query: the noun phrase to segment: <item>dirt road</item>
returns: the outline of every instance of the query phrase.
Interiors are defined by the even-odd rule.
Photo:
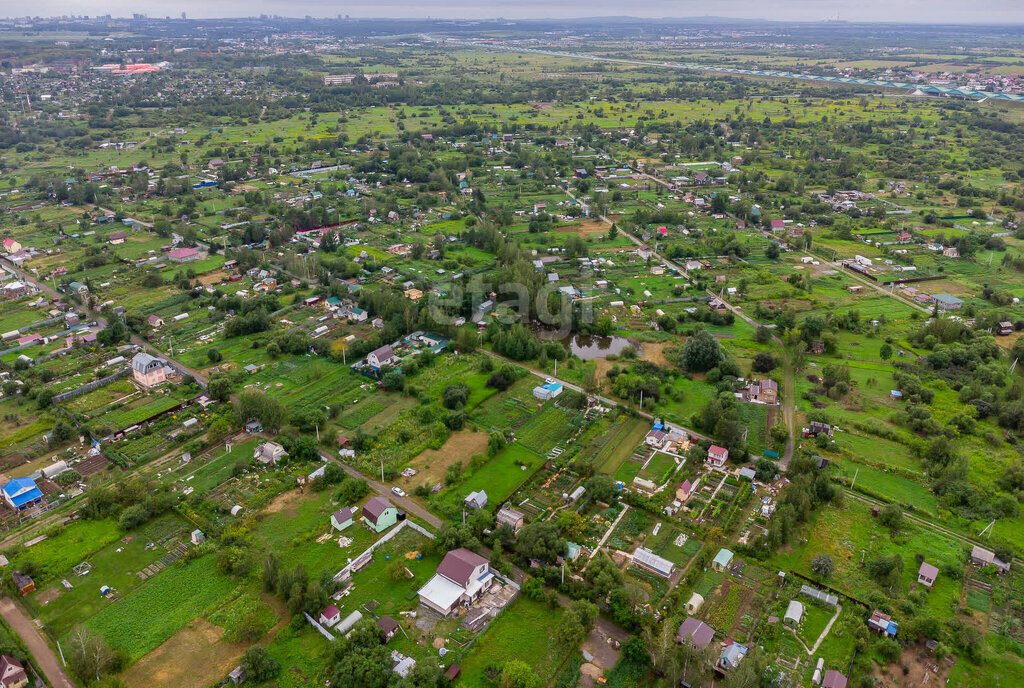
[[[35,662],[53,688],[75,688],[62,666],[60,661],[34,624],[10,598],[4,597],[0,602],[0,614],[19,636],[28,648]]]
[[[421,518],[435,528],[440,528],[444,525],[442,520],[408,497],[399,497],[386,485],[369,477],[351,466],[330,455],[321,453],[321,457],[326,461],[333,461],[342,467],[350,476],[364,480],[376,492],[407,512]]]

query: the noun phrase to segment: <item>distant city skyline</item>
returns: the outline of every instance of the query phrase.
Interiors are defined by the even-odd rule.
[[[21,4],[0,10],[6,16],[112,15],[129,18],[133,13],[144,13],[153,18],[180,17],[183,11],[190,18],[220,18],[256,16],[263,14],[300,18],[308,15],[313,17],[392,18],[491,19],[499,17],[511,19],[554,19],[625,16],[641,18],[694,18],[712,15],[725,18],[815,22],[836,19],[854,22],[954,23],[979,24],[1024,23],[1024,3],[1019,0],[989,0],[981,6],[950,0],[856,0],[852,2],[805,0],[740,0],[711,6],[696,0],[649,0],[642,5],[628,5],[616,0],[594,0],[553,3],[548,0],[522,0],[516,3],[478,2],[467,0],[443,0],[439,2],[412,3],[407,0],[377,0],[371,3],[340,3],[335,0],[187,0],[173,4],[154,0],[107,0],[96,3],[86,0],[41,0],[30,5]]]

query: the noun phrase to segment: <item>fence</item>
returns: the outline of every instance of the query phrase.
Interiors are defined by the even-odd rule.
[[[371,555],[379,547],[390,540],[407,527],[411,528],[433,540],[434,535],[420,526],[412,522],[407,518],[389,531],[386,535],[372,544],[351,562],[338,572],[334,577],[334,581],[340,581],[351,575],[352,570],[356,565],[364,562],[366,555]]]
[[[789,574],[796,577],[801,580],[813,584],[814,587],[822,588],[833,594],[863,607],[869,611],[872,607],[867,603],[848,595],[825,584],[790,569]]]
[[[324,637],[330,641],[334,641],[335,637],[320,624],[307,613],[303,612],[304,615],[308,622],[321,633]]]
[[[205,391],[207,388],[207,383],[204,381],[193,375],[193,373],[186,369],[175,361],[171,359],[164,357],[165,364],[173,369],[184,377],[188,377],[194,380],[195,384],[196,384]]]
[[[119,429],[103,440],[108,442],[111,438],[116,439],[123,437],[127,430],[134,427],[141,427],[147,424],[155,421],[162,417],[176,412],[186,407],[190,406],[204,394],[201,393],[192,398],[186,400],[173,407],[157,413],[149,417],[139,421],[126,428]]]
[[[59,403],[86,393],[124,377],[130,373],[130,369],[126,367],[118,372],[100,379],[90,382],[75,389],[53,396],[53,402]]]

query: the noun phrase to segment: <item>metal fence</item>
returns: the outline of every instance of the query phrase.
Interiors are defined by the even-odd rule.
[[[131,372],[129,368],[124,368],[116,373],[88,383],[77,388],[54,396],[52,401],[59,403],[86,393],[124,377]]]

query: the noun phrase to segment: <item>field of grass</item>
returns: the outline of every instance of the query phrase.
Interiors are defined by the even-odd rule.
[[[75,625],[85,621],[113,604],[98,593],[100,585],[107,585],[114,589],[122,598],[144,582],[135,574],[166,555],[167,549],[162,543],[171,544],[178,541],[172,538],[184,539],[188,531],[187,524],[175,515],[166,515],[153,520],[134,533],[126,544],[116,540],[89,555],[86,560],[94,567],[86,577],[77,577],[69,569],[61,575],[75,587],[68,591],[56,580],[49,584],[52,589],[60,593],[59,597],[40,607],[40,618],[48,623],[60,637]],[[149,542],[161,543],[157,547],[146,549]]]
[[[527,658],[536,675],[544,682],[553,677],[566,653],[552,640],[560,611],[549,609],[537,602],[521,596],[498,616],[474,646],[470,654],[461,661],[462,675],[456,685],[462,688],[477,688],[486,684],[485,671],[490,665],[499,667],[512,658]]]
[[[58,533],[37,544],[23,550],[11,559],[15,566],[25,566],[25,562],[32,562],[36,571],[37,588],[70,575],[73,566],[89,559],[91,554],[118,540],[124,535],[113,519],[95,520],[83,520],[73,522]]]
[[[443,491],[436,497],[449,506],[458,506],[466,495],[473,491],[484,490],[488,496],[489,503],[498,504],[507,498],[538,468],[544,463],[544,457],[519,444],[512,444],[487,461],[483,466],[473,471],[465,481]]]
[[[105,637],[112,647],[124,651],[133,662],[157,646],[190,621],[202,615],[205,610],[233,590],[239,583],[218,572],[215,567],[215,556],[207,555],[195,561],[177,563],[153,577],[135,591],[101,611],[88,621],[88,625]]]

